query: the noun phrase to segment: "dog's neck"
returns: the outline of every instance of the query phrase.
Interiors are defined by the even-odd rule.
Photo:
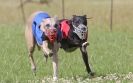
[[[70,29],[68,33],[68,37],[66,39],[63,39],[63,40],[66,40],[63,42],[68,43],[69,45],[71,45],[71,46],[81,46],[82,44],[83,43],[86,42],[86,39],[84,39],[83,40],[79,38],[78,35],[74,32],[74,28],[72,24],[72,20],[64,19],[59,22],[63,22],[64,20],[67,20],[66,22],[67,22],[68,25],[69,25]],[[66,41],[66,42],[65,41]]]

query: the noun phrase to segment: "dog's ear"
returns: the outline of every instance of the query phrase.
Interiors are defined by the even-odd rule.
[[[92,17],[88,17],[85,19],[92,19]]]
[[[74,20],[76,16],[77,15],[72,15],[72,17],[71,21],[75,21]],[[71,23],[71,22],[70,21],[70,23]]]
[[[92,19],[92,17],[87,17],[87,15],[83,15],[84,18],[88,19]]]
[[[55,14],[54,19],[56,22],[58,19],[58,18]]]
[[[76,17],[76,15],[71,15],[74,17],[72,18]]]
[[[84,18],[87,18],[87,15],[83,15]]]

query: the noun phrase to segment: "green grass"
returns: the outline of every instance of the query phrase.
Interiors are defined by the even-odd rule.
[[[74,14],[81,15],[87,14],[89,18],[90,17],[94,17],[92,19],[88,20],[89,32],[89,40],[90,46],[86,49],[89,53],[89,58],[91,65],[92,63],[93,68],[96,73],[96,80],[92,78],[92,82],[99,82],[101,81],[97,81],[97,77],[101,76],[105,77],[109,74],[111,74],[115,73],[119,76],[130,73],[128,72],[133,72],[133,36],[133,30],[132,25],[133,27],[133,21],[132,16],[133,18],[133,12],[131,11],[133,7],[132,2],[133,4],[133,0],[115,0],[114,9],[113,30],[111,33],[109,28],[110,10],[110,6],[109,4],[110,0],[100,0],[102,1],[94,0],[83,0],[82,3],[79,3],[80,0],[67,0],[65,3],[66,15],[65,13],[66,18],[72,18],[70,17]],[[0,48],[1,46],[0,53],[0,83],[12,83],[16,82],[23,83],[29,82],[30,83],[34,83],[35,81],[39,81],[43,79],[48,77],[52,78],[52,66],[51,59],[49,58],[47,63],[46,63],[42,52],[36,50],[34,55],[37,66],[37,76],[34,76],[30,68],[30,67],[26,45],[24,35],[24,26],[20,9],[18,8],[19,2],[20,1],[12,0],[13,1],[7,0],[1,0],[0,7],[0,12],[1,10],[0,17],[1,17],[0,22]],[[67,78],[71,80],[75,83],[76,83],[75,77],[76,78],[78,77],[82,79],[82,81],[86,80],[86,78],[88,78],[82,58],[79,49],[71,53],[64,52],[62,49],[59,52],[59,78]],[[39,10],[43,10],[48,12],[52,16],[56,15],[60,18],[62,18],[61,9],[61,0],[56,1],[54,0],[48,5],[43,5],[32,3],[27,3],[25,6],[26,19],[33,11]],[[119,79],[124,83],[127,83],[131,81],[133,81],[128,79],[124,80],[123,77]],[[102,82],[107,83],[114,83],[114,80],[104,80],[104,78]],[[74,77],[74,79],[70,78]]]
[[[26,47],[24,36],[24,28],[20,25],[11,25],[9,26],[4,24],[0,26],[0,36],[1,40],[0,43],[1,48],[0,53],[0,64],[1,62],[0,69],[0,80],[6,83],[12,83],[16,81],[25,83],[26,82],[32,80],[37,80],[42,79],[46,76],[47,77],[52,76],[52,68],[51,61],[50,57],[48,61],[46,64],[45,60],[42,55],[43,55],[41,51],[36,51],[34,55],[36,63],[37,63],[37,76],[35,77],[32,73],[29,62]],[[133,64],[132,66],[133,60],[133,56],[132,58],[133,50],[132,46],[133,42],[133,38],[132,36],[133,34],[129,32],[129,33],[122,31],[116,31],[110,32],[107,30],[103,29],[99,29],[95,27],[93,27],[88,30],[90,30],[89,37],[90,46],[88,48],[89,54],[89,58],[94,70],[95,70],[96,74],[96,76],[105,76],[108,74],[117,73],[118,75],[125,74],[126,74],[133,71]],[[68,77],[69,78],[77,76],[81,77],[85,77],[87,76],[87,72],[85,71],[85,67],[83,63],[79,49],[74,52],[70,53],[67,53],[62,50],[59,51],[59,77],[62,78]]]
[[[90,33],[92,35],[94,35],[90,37],[90,51],[92,58],[92,60],[95,62],[92,64],[97,64],[96,66],[100,65],[99,66],[98,70],[96,67],[96,71],[100,73],[100,71],[104,71],[104,72],[100,74],[111,73],[115,73],[113,72],[122,73],[126,73],[130,71],[133,71],[132,66],[133,68],[132,61],[133,57],[132,56],[133,52],[132,51],[133,48],[132,47],[133,42],[132,37],[133,39],[132,34],[131,34],[124,32],[112,31],[114,32],[104,31],[104,32],[100,30],[101,31],[97,31],[95,28],[95,31]],[[97,59],[99,60],[96,60]]]

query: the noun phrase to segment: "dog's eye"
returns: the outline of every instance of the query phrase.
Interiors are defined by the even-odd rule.
[[[79,24],[80,24],[80,20],[79,20],[74,23]]]
[[[77,25],[79,22],[80,21],[76,21]]]
[[[56,28],[58,28],[58,25],[56,24],[53,26]]]
[[[50,24],[48,24],[44,25],[48,28],[50,28]]]

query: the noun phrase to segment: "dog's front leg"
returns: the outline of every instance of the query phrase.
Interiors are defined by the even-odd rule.
[[[46,56],[50,55],[48,56],[50,56],[54,55],[53,54],[52,50],[48,48],[48,41],[46,40],[42,42],[44,43],[41,45],[43,51]]]
[[[92,76],[94,76],[94,72],[92,72],[88,59],[88,54],[86,48],[88,44],[86,41],[84,44],[83,42],[83,44],[80,48],[81,54],[82,52],[82,57],[86,67],[87,72]]]
[[[53,63],[53,79],[55,82],[58,78],[58,53],[59,47],[59,43],[55,42],[54,41],[54,45],[52,49],[53,51],[52,62],[53,60],[52,65]]]
[[[35,40],[33,36],[32,31],[32,30],[30,26],[29,27],[27,23],[25,30],[25,36],[28,49],[28,54],[31,66],[31,68],[36,76],[36,67],[33,56],[34,51],[35,47],[35,43],[36,45]]]
[[[52,61],[53,67],[53,79],[55,82],[58,78],[58,57],[57,53],[54,53],[52,57],[52,59],[53,63]]]

